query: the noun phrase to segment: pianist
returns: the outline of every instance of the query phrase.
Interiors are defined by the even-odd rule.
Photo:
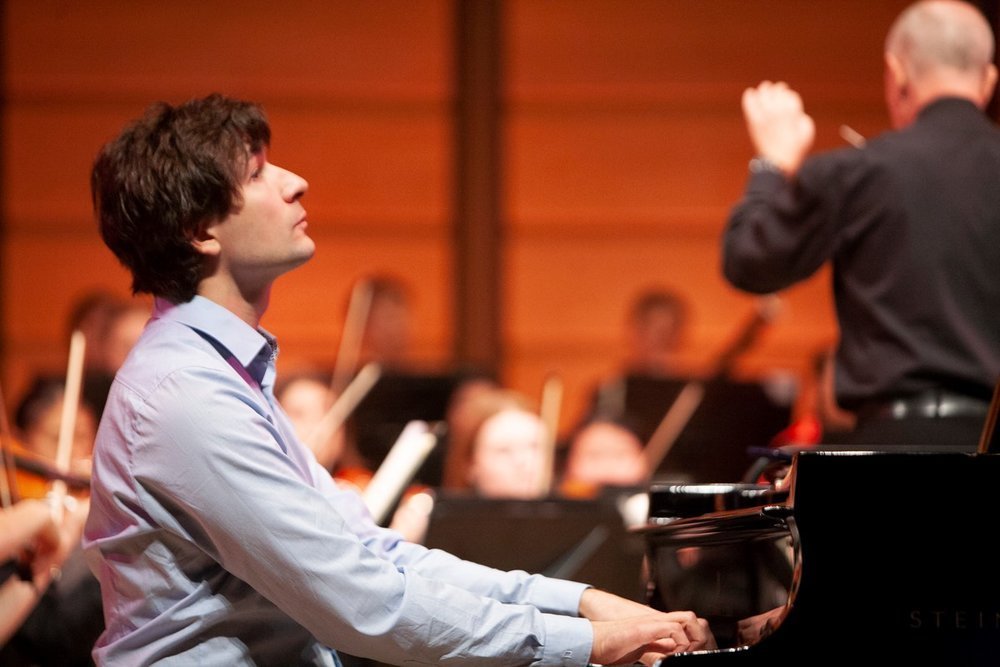
[[[308,183],[267,160],[270,129],[259,106],[214,95],[177,106],[157,104],[100,151],[91,174],[94,199],[103,239],[132,274],[134,290],[156,296],[154,316],[116,377],[99,430],[94,455],[91,510],[83,539],[89,562],[102,586],[107,629],[93,650],[97,664],[338,665],[336,649],[396,665],[557,665],[614,664],[711,644],[706,624],[689,612],[667,614],[576,583],[492,570],[406,542],[371,522],[355,492],[339,490],[298,438],[273,396],[277,342],[259,326],[274,279],[310,259],[315,250],[301,202]]]
[[[840,339],[836,354],[836,394],[839,405],[856,413],[859,422],[849,440],[854,444],[952,445],[975,449],[993,386],[1000,374],[1000,279],[1000,130],[981,112],[993,94],[997,76],[992,29],[976,7],[956,0],[926,0],[909,6],[892,25],[884,46],[885,97],[894,129],[859,145],[807,157],[816,131],[797,94],[783,83],[765,82],[743,93],[744,116],[757,156],[752,160],[744,197],[732,210],[723,241],[723,265],[726,278],[738,288],[765,295],[805,279],[830,260]]]

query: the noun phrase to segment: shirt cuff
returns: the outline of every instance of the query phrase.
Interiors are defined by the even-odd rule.
[[[787,187],[790,181],[780,172],[756,172],[750,174],[746,186],[746,192],[749,194],[771,194]]]
[[[593,643],[593,631],[590,622],[585,619],[549,614],[544,614],[545,638],[540,665],[544,667],[584,667],[589,664]]]
[[[579,605],[583,592],[591,586],[571,581],[537,576],[530,593],[530,604],[543,611],[572,616],[579,616]]]

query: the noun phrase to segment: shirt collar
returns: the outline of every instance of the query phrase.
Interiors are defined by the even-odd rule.
[[[232,355],[260,385],[267,385],[265,375],[273,376],[278,349],[277,340],[271,333],[260,327],[255,329],[224,307],[207,298],[197,295],[189,302],[176,304],[159,297],[154,301],[153,318],[175,321],[189,327],[208,339],[216,346]]]
[[[982,113],[971,100],[963,97],[945,96],[934,99],[927,104],[918,112],[917,119],[922,120],[938,116],[952,113],[956,110],[964,109],[980,116]]]

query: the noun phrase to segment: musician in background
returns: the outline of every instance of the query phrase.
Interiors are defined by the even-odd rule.
[[[66,339],[75,331],[81,331],[88,343],[85,349],[84,358],[84,371],[108,372],[104,349],[101,343],[106,336],[109,327],[115,315],[124,305],[125,299],[114,293],[103,289],[94,289],[76,297],[71,304],[66,319]]]
[[[78,543],[83,524],[82,517],[86,516],[86,502],[66,507],[60,520],[54,518],[50,504],[37,499],[26,499],[0,510],[0,563],[4,576],[0,583],[0,648],[5,648],[8,642],[41,599],[42,595],[53,580],[61,575],[60,567],[74,544]],[[15,565],[20,561],[24,566],[24,575],[19,574]]]
[[[87,565],[79,542],[86,510],[79,508],[74,519],[72,541],[60,558],[61,574],[38,594],[34,608],[17,631],[0,650],[0,667],[31,665],[37,667],[85,667],[93,664],[90,653],[103,628],[102,600],[99,584]],[[34,381],[16,406],[14,420],[16,434],[32,459],[49,464],[54,471],[63,409],[65,377],[42,375]],[[75,416],[70,471],[86,480],[90,473],[91,456],[96,429],[95,409],[84,400],[79,405]],[[32,476],[37,492],[19,483],[19,491],[26,497],[40,496],[51,488],[51,481],[40,475]],[[81,502],[77,499],[71,503],[75,508]]]
[[[559,495],[566,498],[584,498],[605,497],[614,500],[627,527],[639,527],[647,523],[649,503],[647,489],[652,472],[643,450],[644,444],[632,427],[624,420],[596,417],[577,428],[569,437],[561,470],[561,479],[558,489]]]
[[[893,129],[861,145],[808,156],[816,130],[797,93],[783,83],[765,82],[744,92],[742,106],[755,153],[743,199],[733,208],[723,239],[723,271],[734,287],[761,294],[783,289],[814,274],[826,261],[832,262],[834,297],[841,335],[836,354],[836,394],[839,405],[857,414],[857,425],[849,440],[859,444],[945,444],[975,449],[994,384],[1000,376],[1000,328],[995,325],[1000,302],[1000,130],[982,113],[995,88],[994,39],[990,26],[975,6],[956,0],[925,0],[907,7],[890,28],[884,51],[885,95]]]
[[[625,369],[630,373],[660,376],[670,376],[676,373],[676,353],[682,342],[688,319],[688,303],[677,291],[664,287],[647,287],[637,294],[628,312],[625,331],[626,339]]]
[[[624,324],[624,356],[619,374],[602,382],[596,389],[593,399],[593,413],[606,416],[620,417],[626,414],[626,377],[633,376],[668,378],[677,376],[676,353],[682,342],[689,318],[687,301],[677,292],[667,287],[649,286],[636,293],[627,311]]]
[[[529,399],[518,392],[487,383],[482,385],[472,385],[452,404],[444,487],[453,490],[467,490],[480,497],[530,500],[543,497],[548,494],[542,483],[546,460],[543,449],[546,439],[546,425]]]
[[[98,663],[145,664],[338,665],[335,648],[394,664],[567,665],[614,664],[712,644],[706,624],[689,612],[666,614],[586,586],[518,572],[500,572],[410,543],[375,525],[356,493],[339,489],[301,441],[273,396],[277,340],[260,326],[275,279],[308,261],[316,250],[301,201],[308,187],[304,179],[268,161],[270,129],[261,107],[215,94],[176,106],[158,102],[100,150],[90,180],[103,240],[132,274],[134,291],[155,294],[154,316],[116,376],[98,432],[84,545],[105,596],[106,627],[93,652]]]
[[[141,334],[151,314],[151,305],[144,300],[133,299],[122,301],[112,312],[107,323],[103,338],[95,340],[88,340],[88,347],[98,346],[101,351],[103,362],[103,370],[112,376],[116,373]]]
[[[635,431],[623,420],[596,417],[578,427],[568,438],[560,488],[562,494],[571,497],[592,497],[608,486],[624,488],[644,486],[649,482],[650,474],[647,461],[643,454],[643,443]]]
[[[315,371],[302,371],[286,375],[275,387],[275,397],[289,418],[299,439],[309,445],[321,466],[332,472],[341,464],[346,442],[346,436],[343,428],[335,429],[328,437],[318,438],[313,436],[336,398],[331,388],[331,374]]]
[[[28,451],[42,460],[55,465],[63,412],[63,398],[65,390],[65,377],[58,375],[41,375],[36,377],[18,403],[14,413],[14,425],[18,438]],[[97,426],[97,410],[85,397],[79,402],[75,416],[70,458],[70,472],[89,476],[92,450]]]
[[[412,295],[410,287],[403,279],[391,274],[382,273],[363,278],[369,291],[369,304],[362,335],[358,363],[359,368],[368,363],[376,363],[389,372],[411,370],[414,363],[412,356]]]
[[[127,299],[102,289],[97,289],[79,296],[74,302],[67,317],[66,327],[67,339],[75,331],[80,331],[84,336],[86,344],[84,348],[84,379],[81,390],[85,398],[95,410],[95,417],[100,417],[106,397],[115,373],[138,338],[150,314],[150,305],[145,299]]]

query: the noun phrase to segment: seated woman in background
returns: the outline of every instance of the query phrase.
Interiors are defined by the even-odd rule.
[[[643,453],[643,444],[636,433],[621,421],[611,419],[595,418],[581,426],[569,440],[560,492],[568,497],[593,496],[605,487],[635,487],[645,485],[650,477],[649,467]]]
[[[477,496],[494,498],[533,499],[544,497],[548,492],[544,481],[549,477],[545,449],[548,436],[546,425],[526,397],[516,392],[485,383],[474,387],[470,386],[453,404],[449,414],[449,439],[444,481],[444,488],[470,490]]]
[[[564,497],[582,499],[596,497],[607,491],[632,491],[644,487],[650,482],[651,472],[643,450],[643,443],[633,429],[622,421],[609,418],[595,417],[580,426],[569,438],[558,494]],[[636,493],[628,493],[620,497],[619,507],[626,525],[635,526],[645,524],[648,511],[648,495],[643,491]]]

